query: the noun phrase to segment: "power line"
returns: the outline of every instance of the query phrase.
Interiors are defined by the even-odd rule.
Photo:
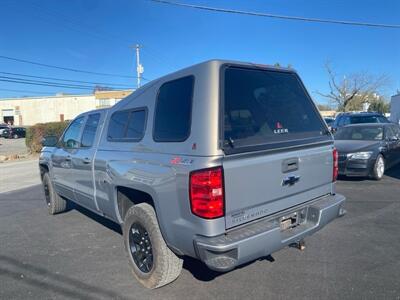
[[[85,81],[66,79],[50,77],[37,76],[24,74],[19,73],[1,72],[0,73],[1,74],[11,75],[27,77],[32,78],[45,79],[57,81],[61,81],[78,83],[82,83],[100,85],[116,86],[132,88],[132,86],[131,85],[115,83],[95,82],[89,81]]]
[[[41,18],[44,21],[59,25],[63,28],[89,35],[102,41],[106,39],[110,41],[117,41],[125,43],[130,43],[132,42],[121,35],[108,32],[86,24],[82,24],[81,19],[72,18],[53,9],[51,11],[48,7],[40,5],[40,3],[31,2],[33,11],[37,13],[37,17]],[[113,76],[123,78],[137,78],[134,76],[125,75],[91,72],[92,71],[79,70],[87,74],[106,76]],[[164,55],[164,59],[161,54],[154,54],[149,51],[149,55],[160,62],[165,63],[175,68]],[[79,72],[76,69],[60,67],[25,61],[21,59],[17,60],[20,62],[32,63],[36,65],[61,69],[70,71]],[[126,47],[121,44],[114,44],[121,48],[126,49]],[[148,81],[152,80],[142,76],[141,79]],[[89,30],[81,28],[83,27],[89,28]]]
[[[124,41],[127,45],[131,42],[130,39],[126,39],[126,38],[114,32],[112,33],[102,30],[91,25],[86,24],[82,24],[82,19],[81,19],[67,15],[55,9],[51,9],[49,6],[43,5],[39,2],[37,3],[33,2],[30,4],[39,9],[37,12],[48,14],[46,15],[55,18],[50,20],[54,23],[59,22],[61,18],[62,23],[59,25],[65,26],[65,21],[79,28],[79,30],[74,28],[70,27],[70,29],[79,31],[82,33],[93,35],[93,36],[102,40],[106,39],[111,40],[111,39],[120,41]],[[87,28],[91,30],[85,30],[83,31],[81,30],[82,26]],[[126,47],[121,45],[117,45],[125,49]]]
[[[336,24],[358,26],[375,27],[396,29],[400,29],[400,24],[393,24],[375,23],[361,22],[340,20],[313,18],[300,17],[294,16],[280,15],[265,13],[249,11],[245,11],[230,9],[228,9],[206,6],[189,4],[183,3],[164,0],[148,0],[148,1],[187,8],[191,8],[209,11],[218,12],[229,13],[262,17],[281,19],[299,21]]]
[[[84,85],[74,84],[68,84],[53,82],[37,80],[26,79],[22,78],[6,76],[0,76],[0,82],[7,82],[20,84],[37,85],[42,86],[57,87],[71,89],[78,89],[93,90],[97,87],[95,86]],[[115,89],[110,87],[110,90],[115,90]]]
[[[95,86],[91,86],[78,84],[74,84],[60,83],[48,81],[36,80],[28,79],[17,77],[4,76],[0,76],[0,79],[4,79],[15,80],[23,82],[43,83],[46,84],[53,84],[62,86],[73,87],[80,87],[91,88],[95,88]]]
[[[51,17],[56,17],[53,19],[47,19],[51,22],[55,23],[59,22],[60,18],[63,19],[61,26],[68,29],[90,35],[103,41],[105,39],[117,41],[127,43],[131,43],[130,39],[118,34],[114,33],[107,32],[98,28],[91,26],[87,24],[82,24],[81,19],[71,17],[61,13],[58,11],[42,5],[39,3],[30,3],[35,7],[40,9],[36,12],[44,13]],[[160,54],[155,54],[155,50],[144,49],[146,51],[154,53],[147,53],[157,60],[165,64],[166,63],[174,68],[177,66],[171,64],[170,61]],[[75,27],[76,28],[65,26],[66,22]],[[124,49],[127,47],[120,45],[116,45]],[[84,29],[82,30],[82,26],[87,28],[90,30]]]
[[[93,87],[81,87],[69,86],[60,84],[56,84],[38,83],[34,82],[22,81],[7,79],[0,79],[0,82],[7,82],[21,84],[32,85],[43,86],[54,87],[58,87],[70,89],[78,89],[89,90],[93,90]]]
[[[153,49],[148,48],[147,46],[142,48],[142,53],[143,51],[144,56],[148,56],[152,57],[153,61],[154,59],[156,60],[160,63],[166,65],[167,65],[172,69],[176,69],[177,67],[176,63],[173,63],[164,57],[166,56],[161,54],[162,53],[157,52]]]
[[[16,89],[18,90],[12,89],[6,89],[0,88],[0,91],[14,92],[19,93],[28,93],[32,94],[49,95],[53,95],[53,93],[40,92],[36,91],[26,90],[22,90]]]
[[[84,70],[71,68],[52,65],[41,63],[11,57],[7,56],[0,55],[0,58],[19,62],[24,63],[46,67],[55,69],[59,69],[67,71],[82,73],[95,75],[108,76],[124,78],[137,78],[134,76],[126,75],[122,75],[109,73],[105,73],[95,72]],[[142,77],[142,79],[149,81],[150,80]]]

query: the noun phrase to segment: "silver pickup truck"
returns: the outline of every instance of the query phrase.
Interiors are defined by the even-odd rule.
[[[338,171],[338,161],[331,134],[296,72],[292,70],[254,64],[220,60],[211,60],[179,71],[148,83],[111,108],[92,111],[81,114],[72,121],[60,139],[45,138],[39,164],[49,214],[60,213],[66,209],[67,201],[72,201],[121,225],[126,249],[134,275],[145,287],[154,288],[170,283],[179,276],[185,255],[199,259],[211,269],[223,272],[270,254],[290,244],[302,242],[305,237],[317,231],[335,218],[344,214],[345,197],[335,193],[335,182]]]

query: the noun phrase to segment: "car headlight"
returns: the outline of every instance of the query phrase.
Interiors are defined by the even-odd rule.
[[[350,159],[358,159],[365,160],[370,158],[373,152],[369,151],[367,152],[361,152],[351,153],[347,154],[347,158]]]

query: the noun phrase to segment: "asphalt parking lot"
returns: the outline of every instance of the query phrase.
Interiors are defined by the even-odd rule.
[[[181,276],[172,284],[157,290],[147,290],[135,281],[129,269],[118,226],[102,219],[76,206],[66,213],[55,216],[48,216],[41,187],[37,184],[26,188],[0,193],[0,299],[224,299],[400,299],[400,196],[400,166],[388,172],[381,182],[357,179],[339,180],[337,190],[348,197],[347,214],[306,240],[306,248],[304,252],[293,248],[286,248],[265,259],[260,260],[228,273],[220,274],[211,271],[195,260],[187,259]]]
[[[6,156],[14,154],[14,155],[19,154],[25,154],[28,152],[27,148],[25,144],[25,138],[13,139],[0,138],[0,155],[4,155]]]

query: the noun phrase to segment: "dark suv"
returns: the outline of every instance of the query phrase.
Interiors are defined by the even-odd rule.
[[[338,128],[351,124],[368,123],[390,123],[390,121],[384,116],[378,113],[374,112],[363,112],[355,113],[357,112],[353,112],[349,113],[340,113],[336,118],[333,124],[332,125],[332,132],[337,131]]]
[[[15,128],[8,129],[4,129],[4,130],[1,136],[5,138],[15,138],[13,139],[21,138],[25,138],[26,134],[26,129],[21,127],[13,127]]]

